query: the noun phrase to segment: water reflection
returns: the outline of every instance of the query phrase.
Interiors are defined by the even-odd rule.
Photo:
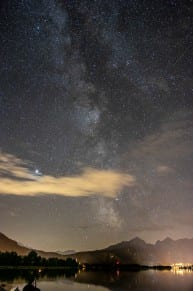
[[[75,278],[75,270],[71,269],[67,270],[15,270],[11,269],[7,270],[1,269],[0,272],[0,291],[1,291],[1,286],[5,284],[5,287],[3,287],[6,291],[9,290],[14,290],[18,287],[20,291],[21,291],[26,284],[30,282],[36,282],[37,285],[42,284],[42,282],[51,282],[49,281],[57,282],[62,279]],[[48,289],[43,289],[46,290]]]
[[[146,290],[151,291],[159,290],[166,291],[172,290],[172,291],[176,290],[183,291],[193,291],[193,272],[184,271],[183,276],[179,276],[179,274],[173,273],[170,271],[156,271],[150,270],[148,271],[132,272],[108,273],[92,272],[94,273],[84,273],[82,272],[77,275],[76,281],[82,283],[87,283],[91,284],[102,285],[113,291],[116,290],[124,291],[129,290]]]
[[[158,290],[163,291],[177,291],[193,291],[193,272],[184,271],[180,273],[171,271],[157,271],[153,270],[134,272],[121,272],[117,271],[113,273],[109,272],[80,272],[76,273],[69,270],[64,272],[63,270],[59,271],[50,270],[48,271],[36,272],[37,287],[42,291],[61,291],[65,290],[72,291],[85,290],[89,289],[89,291],[102,291],[106,290],[117,291],[126,291],[130,290],[134,291],[143,290],[154,291]],[[18,286],[21,291],[31,275],[34,275],[31,271],[26,271],[0,270],[0,284],[6,284],[5,291],[12,290]]]

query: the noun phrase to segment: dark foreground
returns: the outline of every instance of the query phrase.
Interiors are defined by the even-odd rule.
[[[4,284],[4,290],[9,291],[13,291],[18,287],[19,290],[23,290],[23,288],[31,278],[35,279],[36,286],[42,291],[62,291],[66,290],[71,291],[81,291],[89,289],[89,291],[103,291],[107,290],[118,291],[126,291],[130,290],[134,291],[143,290],[154,291],[159,290],[166,291],[186,291],[193,291],[193,272],[189,270],[164,270],[160,271],[155,269],[137,270],[138,271],[133,270],[127,271],[123,270],[105,271],[86,271],[80,270],[76,272],[75,270],[36,270],[34,273],[34,270],[4,270],[0,269],[0,285]]]

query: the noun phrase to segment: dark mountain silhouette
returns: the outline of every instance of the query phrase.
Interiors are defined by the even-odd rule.
[[[170,265],[174,263],[189,263],[193,264],[193,239],[184,239],[174,240],[167,238],[162,241],[158,241],[154,244],[149,244],[139,238],[135,238],[129,241],[124,241],[120,243],[107,247],[106,249],[94,251],[77,253],[73,255],[70,255],[70,257],[79,259],[78,261],[86,263],[115,263],[117,262],[125,264],[129,264],[160,265],[158,264],[166,265]]]
[[[21,255],[24,255],[26,254],[31,250],[25,247],[20,245],[20,244],[4,235],[3,233],[0,233],[0,250],[1,252],[10,251],[14,251]]]
[[[7,237],[7,236],[0,232],[0,252],[15,252],[20,255],[27,255],[32,249],[21,245],[21,244]],[[64,256],[54,252],[46,252],[39,250],[34,250],[42,257],[48,258],[51,257],[64,258]]]
[[[46,252],[38,250],[35,250],[40,256],[48,258],[49,257],[56,257],[65,259],[68,257],[75,259],[82,263],[98,263],[102,264],[107,263],[118,263],[129,264],[160,265],[158,264],[166,265],[170,265],[174,263],[180,262],[185,263],[189,263],[193,264],[193,239],[187,239],[187,238],[176,240],[172,240],[171,238],[167,238],[162,241],[158,241],[154,244],[149,244],[137,237],[129,241],[124,241],[101,250],[90,251],[67,254],[63,255],[56,252]],[[0,233],[0,251],[10,251],[8,252],[14,251],[21,255],[25,255],[29,253],[32,249],[19,245],[17,242]]]

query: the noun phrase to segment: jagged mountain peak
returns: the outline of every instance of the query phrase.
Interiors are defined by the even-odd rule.
[[[162,241],[165,242],[173,242],[174,240],[169,237],[167,237]]]
[[[130,243],[141,244],[146,244],[146,242],[140,238],[136,236],[137,237],[135,237],[129,241]]]
[[[122,248],[126,248],[130,246],[135,246],[137,247],[146,245],[146,242],[140,238],[138,237],[136,237],[134,238],[129,241],[123,241],[119,243],[112,245],[106,248],[107,249]]]
[[[176,241],[174,241],[174,240],[169,237],[164,238],[166,239],[161,240],[157,240],[155,244],[155,245],[164,244],[170,244]]]
[[[133,263],[142,264],[162,264],[166,265],[168,264],[172,264],[176,262],[182,262],[186,263],[193,262],[193,238],[191,239],[186,238],[177,240],[173,240],[168,237],[161,241],[157,241],[154,245],[146,243],[146,242],[138,237],[136,237],[129,241],[123,241],[117,244],[112,245],[107,248],[95,251],[82,252],[63,255],[35,250],[40,255],[43,257],[56,257],[65,258],[70,257],[76,259],[80,262],[87,263],[107,263],[112,262],[112,258],[118,260],[122,263],[129,264],[135,264]],[[0,251],[16,251],[18,254],[23,255],[29,253],[32,249],[20,246],[16,241],[10,239],[4,234],[0,233]]]

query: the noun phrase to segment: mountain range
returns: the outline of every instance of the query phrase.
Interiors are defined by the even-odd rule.
[[[46,252],[38,250],[34,250],[40,255],[47,258],[50,257],[66,258],[69,257],[77,259],[80,263],[112,263],[133,264],[156,265],[160,264],[165,265],[170,265],[174,263],[189,263],[193,264],[193,239],[189,239],[185,238],[184,239],[172,240],[171,238],[167,238],[162,241],[158,241],[154,244],[150,244],[141,239],[137,237],[129,241],[124,241],[101,250],[79,252],[75,253],[73,250],[71,254],[64,252]],[[0,233],[0,252],[10,251],[14,251],[21,255],[25,255],[29,253],[32,249],[20,245],[20,244],[4,235],[5,234]]]
[[[7,237],[7,236],[0,232],[0,252],[15,252],[20,255],[27,255],[33,249],[24,246],[14,240],[11,239]],[[58,253],[54,252],[46,252],[39,250],[35,250],[38,254],[39,255],[46,258],[53,257],[63,258],[64,256]]]

